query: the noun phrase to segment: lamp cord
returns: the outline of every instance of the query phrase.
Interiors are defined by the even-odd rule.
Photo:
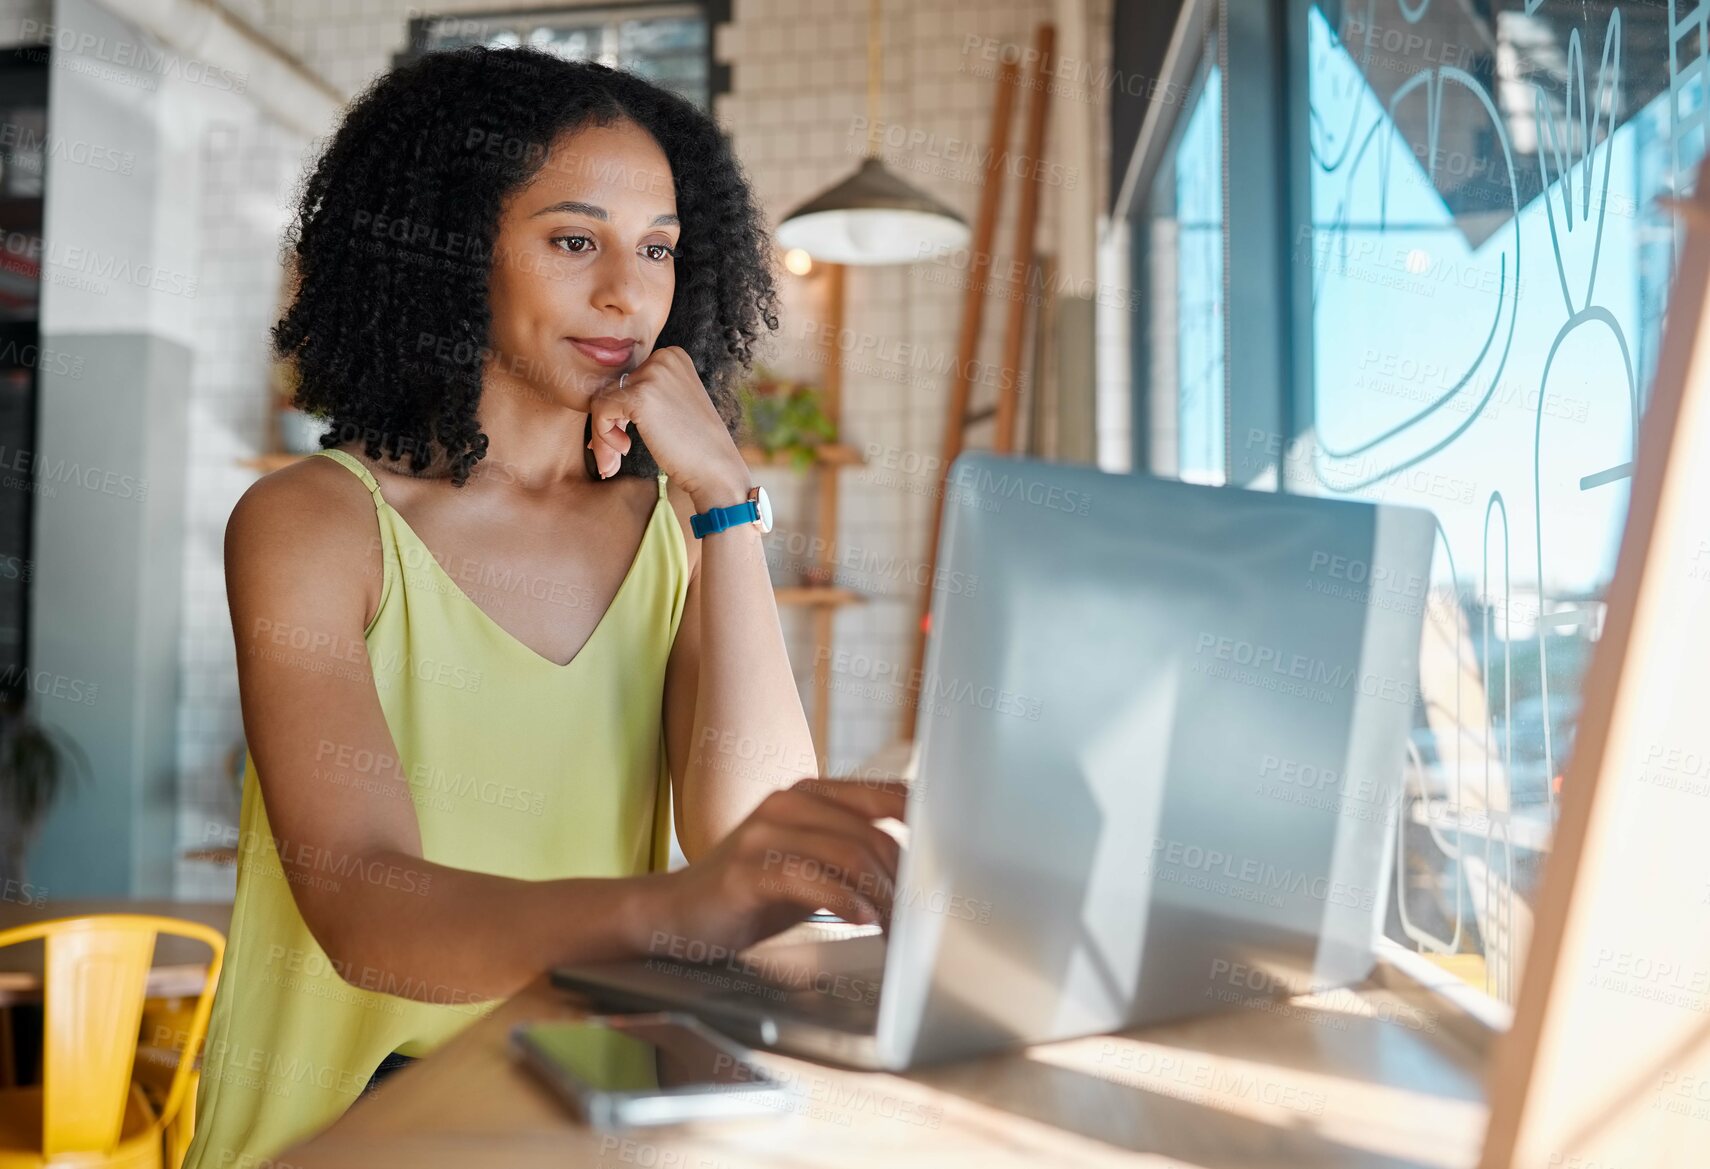
[[[879,154],[876,144],[881,137],[878,125],[879,109],[879,93],[882,80],[881,55],[881,29],[880,0],[869,0],[867,123],[867,158],[878,158]]]

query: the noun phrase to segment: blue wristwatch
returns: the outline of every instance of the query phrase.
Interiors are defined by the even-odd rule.
[[[712,508],[705,512],[691,515],[690,519],[692,531],[696,539],[747,523],[753,523],[763,535],[772,529],[772,512],[769,498],[764,488],[756,486],[750,489],[747,499],[739,504],[724,507]]]

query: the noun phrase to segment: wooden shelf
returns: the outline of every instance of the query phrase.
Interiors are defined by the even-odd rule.
[[[306,454],[286,452],[271,452],[238,460],[241,466],[267,473],[277,470],[294,463],[308,456]]]
[[[863,603],[866,599],[864,595],[854,590],[836,586],[779,586],[774,589],[778,605],[834,607]]]
[[[211,847],[184,850],[180,855],[182,860],[190,862],[211,863],[227,866],[236,865],[239,853],[235,847]]]
[[[866,459],[858,448],[842,443],[824,443],[815,448],[816,462],[828,466],[863,465]],[[789,461],[788,455],[778,454],[768,455],[756,446],[747,443],[740,448],[743,459],[752,466],[788,465]]]

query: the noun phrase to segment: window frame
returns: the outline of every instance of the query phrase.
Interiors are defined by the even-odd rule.
[[[1203,45],[1221,0],[1182,0],[1159,74],[1157,91],[1163,97],[1148,104],[1113,205],[1112,222],[1122,221],[1128,225],[1128,265],[1131,287],[1141,273],[1149,272],[1156,258],[1151,244],[1148,217],[1150,191],[1172,145],[1176,142],[1202,62]],[[1166,470],[1154,456],[1152,444],[1156,429],[1150,390],[1155,353],[1148,341],[1149,327],[1135,327],[1129,347],[1130,439],[1130,466],[1141,473],[1173,474],[1173,465]],[[1227,260],[1224,279],[1227,285]]]
[[[1204,48],[1215,34],[1215,23],[1208,21],[1197,35],[1198,52],[1185,57],[1186,79],[1172,94],[1173,117],[1161,132],[1160,145],[1146,182],[1138,187],[1130,232],[1133,272],[1145,274],[1142,283],[1153,295],[1148,324],[1133,337],[1133,384],[1159,385],[1159,374],[1167,368],[1171,393],[1152,396],[1143,416],[1145,451],[1132,465],[1145,467],[1152,474],[1179,479],[1182,473],[1181,399],[1183,358],[1180,347],[1182,246],[1182,209],[1174,200],[1179,187],[1176,156],[1206,90],[1211,65]],[[1177,226],[1167,252],[1157,246],[1157,225],[1165,216],[1159,212],[1159,193],[1167,189],[1171,199],[1168,217]],[[1226,246],[1221,240],[1218,249],[1223,264],[1217,280],[1220,297],[1228,279]],[[1220,76],[1218,140],[1219,168],[1222,164],[1222,100]],[[1152,342],[1159,335],[1174,338],[1168,351]],[[1227,377],[1219,389],[1223,400],[1222,413],[1227,420]],[[1226,330],[1217,340],[1226,352],[1228,340]],[[1223,231],[1223,207],[1219,207],[1219,233]],[[1168,322],[1160,315],[1168,310]]]
[[[1293,471],[1283,456],[1311,420],[1311,346],[1299,327],[1311,312],[1311,272],[1291,260],[1291,242],[1310,215],[1310,178],[1290,162],[1290,150],[1306,141],[1304,4],[1313,0],[1183,0],[1161,73],[1163,99],[1147,109],[1111,217],[1129,225],[1129,272],[1137,280],[1154,262],[1147,225],[1150,191],[1180,131],[1208,32],[1215,31],[1222,95],[1224,242],[1224,482],[1260,490],[1289,490]],[[1141,334],[1130,347],[1131,467],[1151,474],[1169,473],[1152,449],[1160,403],[1151,394],[1153,352]],[[1270,110],[1271,117],[1230,116],[1236,110]],[[1237,256],[1244,269],[1240,283],[1230,277]],[[1285,87],[1289,99],[1279,104],[1273,97]]]
[[[443,20],[463,20],[499,23],[512,19],[566,15],[583,8],[591,12],[617,12],[675,7],[698,8],[706,27],[707,114],[713,114],[718,97],[730,92],[730,66],[719,61],[716,51],[717,27],[732,20],[732,0],[590,0],[582,3],[524,6],[486,11],[442,11],[409,17],[407,26],[406,48],[394,56],[392,63],[394,68],[416,60],[426,53],[430,25]]]

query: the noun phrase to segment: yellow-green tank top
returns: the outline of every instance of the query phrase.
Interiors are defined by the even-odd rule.
[[[375,501],[384,574],[379,607],[364,635],[367,659],[417,815],[424,857],[443,865],[525,879],[626,876],[668,867],[670,804],[661,708],[666,665],[684,610],[688,570],[682,535],[660,474],[659,493],[635,559],[609,608],[575,658],[563,666],[542,657],[499,626],[451,577],[385,498],[367,467],[344,451],[320,450],[359,476]],[[382,1058],[390,1052],[422,1056],[497,1006],[452,989],[426,987],[428,1002],[383,972],[335,969],[297,910],[267,818],[253,758],[247,759],[242,789],[235,902],[224,965],[212,1009],[186,1169],[257,1165],[334,1121],[356,1100]],[[314,881],[388,880],[404,888],[420,876],[357,872],[335,857],[298,856],[311,862]],[[360,668],[361,650],[342,665],[339,653],[313,655],[318,667]],[[495,588],[532,586],[500,575],[485,583]],[[362,773],[363,761],[343,760],[342,774]]]

